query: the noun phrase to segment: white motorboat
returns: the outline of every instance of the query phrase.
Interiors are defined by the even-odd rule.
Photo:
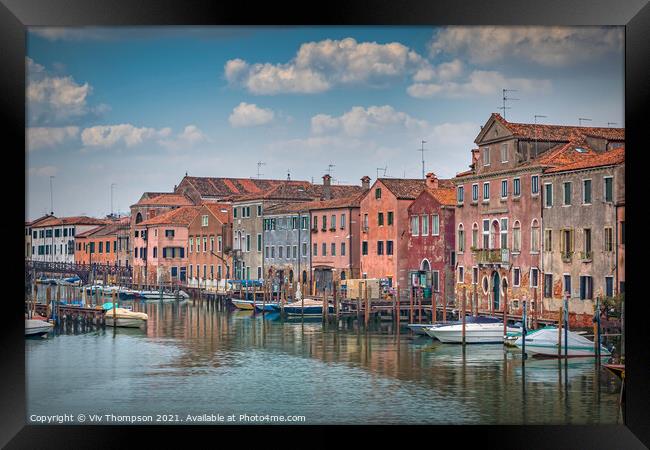
[[[504,343],[504,330],[503,323],[496,322],[484,323],[465,323],[465,343],[469,344],[480,343]],[[455,323],[449,325],[433,326],[426,329],[427,333],[445,343],[462,343],[462,324]],[[519,329],[512,327],[507,327],[505,332],[515,332]]]
[[[106,310],[104,317],[107,326],[137,328],[146,325],[149,316],[146,313],[136,312],[123,308],[117,307],[118,308]]]
[[[566,331],[568,336],[567,343],[567,357],[595,357],[595,343],[583,336],[575,332],[570,331],[562,330],[559,340],[557,327],[546,327],[541,329],[529,332],[525,338],[525,352],[528,356],[549,357],[558,357],[558,341],[561,348],[561,357],[564,357],[565,331]],[[600,351],[600,356],[610,356],[611,352],[601,344]],[[522,336],[515,341],[515,345],[520,348],[524,345]]]
[[[167,301],[176,299],[175,293],[169,292],[162,292],[162,298],[160,291],[141,291],[138,293],[140,298],[147,300],[158,300],[162,299]],[[184,298],[188,298],[181,295],[179,295],[179,298],[183,297]]]
[[[43,320],[31,319],[25,319],[25,336],[42,336],[50,332],[54,328],[53,324]]]

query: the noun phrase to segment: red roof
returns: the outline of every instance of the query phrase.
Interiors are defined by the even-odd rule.
[[[442,205],[456,205],[456,199],[455,190],[452,188],[440,188],[434,189],[428,188],[426,191]]]
[[[509,122],[496,112],[491,116],[512,132],[514,136],[521,139],[557,141],[569,141],[581,135],[596,137],[609,140],[622,141],[625,139],[625,128],[593,127],[554,125],[519,123]]]
[[[140,223],[135,226],[145,226],[168,225],[175,225],[188,226],[191,222],[198,214],[201,208],[200,206],[185,206],[171,210]]]
[[[426,182],[422,179],[410,179],[388,178],[378,178],[398,199],[415,199],[426,187]],[[449,188],[453,187],[452,181],[447,179],[438,179],[439,188]]]
[[[40,222],[33,227],[47,227],[69,225],[102,225],[108,223],[108,221],[104,219],[100,219],[84,216],[77,216],[57,218],[53,216]]]
[[[548,167],[543,173],[554,173],[578,170],[622,164],[625,160],[625,150],[624,146],[615,148],[604,152],[597,152],[582,143],[569,143],[552,150],[553,153],[539,158],[539,162]]]
[[[137,203],[133,206],[188,206],[193,205],[192,201],[183,195],[172,193],[162,193],[146,198],[142,199]]]
[[[230,205],[218,203],[206,202],[202,204],[222,223],[225,224],[230,222],[232,208]]]

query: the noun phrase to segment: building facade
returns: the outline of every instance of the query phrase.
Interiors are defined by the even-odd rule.
[[[426,187],[408,208],[410,228],[409,238],[407,247],[409,275],[409,286],[422,289],[425,298],[429,299],[433,296],[440,302],[452,303],[454,298],[455,230],[455,190],[451,188],[440,188],[435,174],[429,173],[426,177]]]
[[[31,259],[35,261],[49,262],[75,263],[75,236],[79,234],[105,224],[105,220],[82,216],[67,217],[59,218],[51,216],[31,226],[32,238],[32,252]]]
[[[200,287],[201,289],[214,290],[221,279],[227,279],[231,277],[232,259],[232,218],[231,220],[232,210],[231,205],[218,203],[204,203],[199,209],[197,214],[189,224],[188,231],[187,254],[187,267],[181,266],[179,270],[179,279],[182,284],[186,283],[189,287]]]

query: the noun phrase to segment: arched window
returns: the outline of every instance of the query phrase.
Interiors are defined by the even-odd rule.
[[[478,248],[478,235],[479,231],[478,224],[475,222],[472,227],[472,247],[474,248]]]
[[[501,294],[505,296],[506,294],[507,289],[508,285],[508,281],[506,277],[505,276],[502,278],[501,289]]]
[[[513,228],[513,237],[512,248],[513,252],[520,252],[521,248],[521,225],[520,223],[517,219],[514,223]]]
[[[500,225],[498,220],[493,220],[491,225],[490,234],[490,248],[494,249],[495,248],[499,248]]]
[[[458,252],[461,253],[464,251],[465,242],[463,225],[461,222],[458,227],[457,244]]]
[[[430,264],[428,260],[427,259],[423,259],[420,266],[421,267],[420,271],[426,271],[426,272],[430,271]]]
[[[482,287],[485,295],[486,294],[487,294],[489,290],[489,281],[487,276],[483,276],[482,281]]]
[[[538,219],[533,219],[531,226],[531,251],[534,252],[538,252],[539,250],[540,236],[540,231],[539,224],[537,220]]]
[[[340,275],[340,279],[342,280],[346,280],[346,272],[344,271],[342,271]],[[306,272],[305,275],[306,277]]]
[[[136,220],[135,223],[137,224],[143,221],[143,220],[142,216],[140,212],[138,212],[136,216]]]

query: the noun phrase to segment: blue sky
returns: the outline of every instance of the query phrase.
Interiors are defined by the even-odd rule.
[[[583,124],[595,126],[624,126],[623,28],[445,27],[229,27],[31,28],[27,34],[27,219],[33,219],[50,210],[50,176],[54,176],[54,212],[58,215],[103,215],[110,212],[110,185],[115,183],[113,209],[124,213],[146,191],[171,191],[184,175],[256,177],[258,161],[263,161],[262,177],[299,179],[319,181],[331,163],[334,182],[358,184],[363,174],[375,179],[378,168],[385,168],[387,177],[421,177],[420,140],[426,140],[426,169],[446,178],[466,169],[474,139],[491,112],[499,112],[503,88],[516,89],[505,116],[513,122],[532,122],[535,114],[546,115],[539,122],[577,125],[579,117],[593,119]]]

